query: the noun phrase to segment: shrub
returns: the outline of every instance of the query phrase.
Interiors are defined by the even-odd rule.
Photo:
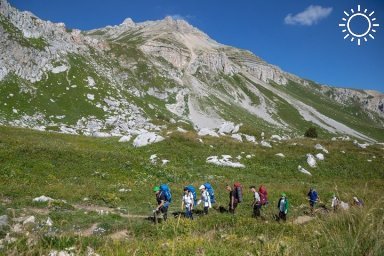
[[[304,135],[306,137],[313,138],[317,138],[318,136],[317,131],[315,127],[311,127],[307,129]]]

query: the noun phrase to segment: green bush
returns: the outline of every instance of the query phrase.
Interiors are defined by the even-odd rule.
[[[311,127],[307,129],[304,135],[306,137],[313,138],[317,138],[318,136],[318,135],[317,131],[315,127]]]

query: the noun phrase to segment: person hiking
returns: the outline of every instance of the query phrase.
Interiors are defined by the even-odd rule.
[[[203,202],[204,212],[205,215],[209,214],[208,213],[209,208],[212,208],[211,201],[211,199],[209,193],[204,185],[201,185],[199,188],[199,189],[201,192],[201,197],[197,204],[198,205],[202,202]]]
[[[235,213],[235,210],[238,204],[238,199],[234,190],[230,185],[226,185],[226,188],[229,192],[229,212],[233,214]]]
[[[362,200],[357,198],[358,197],[353,197],[353,205],[355,206],[362,207],[364,204]]]
[[[184,190],[184,194],[182,200],[182,205],[181,207],[182,211],[185,205],[185,217],[188,218],[193,219],[193,215],[192,212],[194,205],[194,197],[191,191],[189,191],[188,187],[185,187]]]
[[[259,193],[260,192],[256,191],[256,187],[254,186],[250,186],[250,189],[253,194],[253,198],[254,198],[253,202],[251,206],[253,207],[253,212],[252,217],[256,218],[261,216],[260,211],[260,210],[262,206]]]
[[[279,199],[277,207],[279,210],[278,220],[283,219],[281,220],[286,221],[286,217],[288,212],[288,209],[289,205],[288,200],[285,193],[283,192],[281,195],[280,199]]]
[[[165,194],[161,191],[159,186],[155,186],[153,190],[154,191],[156,196],[157,206],[154,211],[155,214],[158,215],[161,213],[165,222],[167,219],[168,205],[167,200]],[[157,221],[156,219],[154,220]],[[154,217],[156,218],[156,216]]]
[[[308,197],[311,213],[312,215],[314,211],[314,209],[315,204],[319,201],[319,198],[317,192],[314,188],[310,188],[310,189],[307,195]]]
[[[339,206],[340,202],[340,201],[336,195],[337,194],[333,194],[332,200],[331,202],[331,206],[334,212],[336,212]]]

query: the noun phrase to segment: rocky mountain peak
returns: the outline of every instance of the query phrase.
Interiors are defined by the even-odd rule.
[[[130,18],[126,18],[121,24],[121,25],[130,27],[134,27],[136,25],[134,21]]]

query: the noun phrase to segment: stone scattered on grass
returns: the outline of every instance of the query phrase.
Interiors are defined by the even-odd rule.
[[[150,144],[159,142],[165,139],[163,137],[152,132],[145,132],[138,135],[133,142],[133,146],[136,147],[140,147],[145,146]]]
[[[0,216],[0,230],[3,226],[4,227],[8,225],[8,217],[7,215],[4,215]]]
[[[318,160],[322,160],[321,161],[325,159],[324,155],[322,153],[318,153],[317,155],[316,153],[316,157]]]
[[[316,167],[317,164],[315,158],[312,154],[308,154],[306,155],[307,157],[307,162],[309,166],[313,168]]]
[[[53,226],[53,222],[51,218],[49,216],[46,222],[46,225],[50,227]]]
[[[32,201],[35,202],[48,202],[53,201],[55,200],[51,198],[43,195],[42,196],[34,198]]]
[[[36,223],[35,222],[35,217],[34,216],[30,216],[28,217],[23,221],[23,225],[32,224]]]
[[[129,135],[127,136],[122,136],[119,140],[119,142],[129,142],[131,140],[131,136]]]
[[[316,144],[315,147],[315,149],[320,150],[321,150],[325,153],[327,154],[330,152],[328,150],[324,148],[321,144]]]
[[[301,166],[300,164],[298,167],[298,171],[308,175],[312,176],[312,174]]]
[[[261,141],[261,146],[265,147],[272,148],[272,146],[269,142],[263,141]]]
[[[220,166],[225,166],[237,168],[242,168],[246,167],[242,164],[238,162],[233,162],[229,159],[233,158],[229,155],[222,155],[220,159],[218,156],[211,156],[206,159],[207,164],[208,163],[211,163]]]
[[[282,158],[285,158],[285,155],[282,153],[278,153],[274,155],[277,156],[278,156]]]

